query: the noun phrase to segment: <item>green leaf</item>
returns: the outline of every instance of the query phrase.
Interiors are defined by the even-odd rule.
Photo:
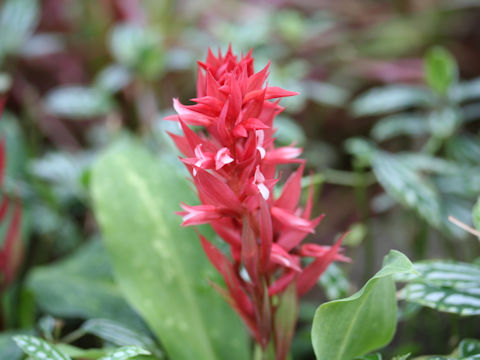
[[[418,114],[402,113],[385,117],[376,122],[371,131],[371,136],[378,141],[384,141],[400,135],[415,136],[421,136],[429,133],[429,128],[427,120],[424,116]]]
[[[280,116],[275,119],[275,126],[277,130],[275,134],[277,140],[276,140],[279,145],[290,145],[294,142],[300,146],[304,144],[306,140],[305,134],[301,126],[292,119],[288,117],[284,116]]]
[[[28,355],[35,360],[71,360],[70,357],[66,355],[54,346],[41,339],[37,337],[25,335],[14,336],[14,339],[18,346]]]
[[[384,258],[384,264],[381,270],[365,284],[363,288],[348,298],[332,301],[321,305],[317,310],[314,318],[312,330],[312,339],[314,350],[318,360],[346,360],[361,356],[387,344],[391,339],[395,331],[397,318],[397,306],[395,294],[395,286],[392,278],[393,274],[413,271],[412,265],[406,256],[397,251],[393,250]]]
[[[426,55],[424,62],[424,67],[426,82],[433,90],[442,95],[446,94],[449,88],[457,81],[458,73],[457,65],[454,57],[446,49],[439,47],[431,48]]]
[[[85,359],[97,359],[111,351],[111,349],[100,349],[96,348],[92,349],[84,349],[73,346],[68,344],[60,343],[56,344],[56,348],[60,351],[74,359],[78,358]]]
[[[120,90],[130,83],[131,79],[131,73],[124,67],[120,65],[109,65],[100,72],[97,76],[95,80],[95,87],[103,90],[109,92],[114,93]]]
[[[457,174],[439,176],[434,178],[435,184],[440,193],[459,196],[469,199],[475,198],[480,192],[480,167],[461,167]]]
[[[118,349],[114,350],[105,356],[99,359],[100,360],[126,360],[134,357],[138,355],[148,355],[151,353],[140,347],[136,346],[126,346]]]
[[[394,356],[392,359],[393,360],[406,360],[410,358],[411,354],[412,353],[406,353],[408,354]]]
[[[378,180],[390,196],[403,205],[414,210],[425,220],[433,226],[440,226],[442,217],[439,196],[435,188],[427,178],[423,177],[417,172],[412,164],[401,159],[397,156],[386,152],[376,151],[372,159],[372,168]]]
[[[459,355],[462,357],[466,357],[471,356],[480,355],[480,340],[472,339],[463,339],[460,343],[458,347],[459,349]]]
[[[43,311],[58,317],[91,318],[106,318],[118,321],[136,329],[144,329],[144,325],[123,298],[113,280],[107,255],[101,242],[91,241],[78,250],[70,257],[47,266],[38,267],[33,270],[27,280],[27,285],[33,290],[37,302]]]
[[[20,335],[18,331],[15,332],[11,331],[3,331],[0,335],[0,359],[16,360],[20,360],[23,356],[23,352],[18,347],[13,339],[13,336]],[[22,332],[25,333],[27,332]]]
[[[449,97],[456,103],[473,100],[480,98],[480,78],[476,78],[469,81],[466,81],[453,85],[450,90]]]
[[[434,111],[431,112],[428,117],[428,124],[430,128],[431,133],[438,138],[446,139],[451,137],[457,129],[461,122],[461,114],[459,109],[452,107],[449,107]]]
[[[114,27],[110,37],[110,49],[113,55],[119,63],[135,70],[148,78],[153,78],[160,74],[165,65],[165,56],[160,43],[160,38],[158,32],[154,29],[132,24],[121,24]]]
[[[381,354],[377,353],[373,354],[371,354],[356,358],[354,359],[357,360],[382,360],[383,358]]]
[[[113,101],[109,93],[99,88],[94,88],[79,86],[62,86],[51,91],[46,95],[45,104],[47,111],[54,115],[71,119],[81,120],[96,117],[104,116],[111,112],[114,106]]]
[[[352,111],[355,116],[366,116],[384,114],[413,107],[421,107],[430,104],[432,101],[432,96],[430,92],[425,89],[417,87],[405,85],[389,85],[387,86],[374,88],[356,98],[352,104]]]
[[[350,288],[350,284],[342,268],[335,263],[331,263],[321,277],[320,276],[319,282],[325,290],[326,295],[329,300],[335,300],[346,296]]]
[[[399,293],[402,299],[442,311],[462,315],[475,315],[480,314],[480,266],[466,263],[450,261],[422,261],[414,264],[414,268],[418,273],[414,275],[410,274],[397,276],[397,280],[409,282]]]
[[[473,222],[476,228],[476,229],[480,231],[480,197],[479,197],[473,209],[472,215],[473,219]]]
[[[151,337],[137,331],[135,331],[115,321],[104,319],[91,319],[83,324],[80,329],[86,333],[92,334],[108,342],[118,346],[124,346],[131,345],[140,346],[150,351],[159,358],[163,358],[163,353]]]
[[[0,10],[0,63],[4,53],[14,53],[32,33],[39,19],[39,5],[37,0],[6,0]]]
[[[454,160],[465,163],[469,163],[473,165],[478,165],[479,163],[478,159],[480,158],[480,137],[475,135],[469,134],[463,134],[450,138],[446,143],[446,151],[448,156]]]
[[[160,340],[169,356],[174,360],[191,359],[248,359],[248,347],[245,334],[239,319],[208,283],[207,279],[219,278],[204,255],[194,229],[180,227],[181,220],[175,213],[181,200],[193,204],[193,195],[185,178],[180,177],[173,166],[165,162],[161,163],[138,144],[127,140],[115,145],[101,157],[94,167],[91,182],[96,215],[103,231],[119,285],[129,301],[139,312]]]

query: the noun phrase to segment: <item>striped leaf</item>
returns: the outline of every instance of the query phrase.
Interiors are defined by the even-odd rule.
[[[148,355],[151,353],[140,347],[136,346],[125,346],[112,351],[107,355],[99,359],[100,360],[127,360],[139,355]]]
[[[86,333],[92,334],[108,342],[118,346],[124,346],[131,345],[140,346],[150,351],[159,358],[163,358],[164,356],[162,351],[155,343],[151,337],[127,327],[120,323],[107,319],[91,319],[84,323],[81,328]]]
[[[388,140],[394,137],[402,135],[413,136],[413,137],[425,135],[429,133],[429,128],[427,120],[424,116],[418,114],[402,113],[385,117],[376,122],[370,133],[374,139],[378,141],[383,141]]]
[[[418,275],[408,274],[401,274],[397,276],[397,280],[409,282],[406,287],[401,290],[400,295],[402,299],[445,312],[458,314],[463,316],[480,314],[480,266],[472,264],[449,261],[426,261],[413,264],[418,273]]]
[[[69,356],[66,355],[62,352],[52,345],[41,339],[33,336],[24,335],[14,336],[14,339],[17,344],[31,359],[36,360],[71,360]]]
[[[442,221],[441,208],[439,196],[433,185],[425,178],[415,171],[415,167],[397,156],[381,151],[376,151],[372,158],[372,168],[378,180],[390,196],[403,205],[414,210],[425,220],[432,225],[438,227]]]
[[[390,85],[388,86],[374,88],[368,91],[356,98],[352,105],[352,111],[355,116],[363,116],[384,114],[413,107],[424,106],[428,104],[432,101],[432,95],[429,90],[413,86],[401,85]]]

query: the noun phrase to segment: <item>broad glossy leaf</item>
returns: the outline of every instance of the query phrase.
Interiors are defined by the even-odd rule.
[[[109,93],[101,89],[78,86],[62,86],[51,91],[46,95],[45,104],[47,111],[54,115],[71,119],[86,119],[103,116],[107,115],[114,107],[113,101]]]
[[[38,267],[33,270],[27,280],[28,285],[34,293],[38,305],[46,312],[55,316],[64,317],[87,318],[106,318],[118,321],[136,329],[144,329],[144,325],[122,296],[113,280],[108,258],[102,243],[95,241],[90,241],[70,257],[47,266]]]
[[[376,122],[370,133],[374,139],[378,141],[385,141],[397,136],[404,135],[415,137],[416,136],[421,136],[429,133],[429,128],[427,119],[424,115],[405,113],[393,115],[383,118]]]
[[[415,262],[414,267],[418,273],[414,275],[410,274],[397,276],[399,280],[410,282],[407,286],[401,290],[400,295],[405,300],[446,312],[455,313],[461,315],[473,315],[480,314],[480,266],[473,264],[449,261],[425,261],[416,263]]]
[[[388,113],[406,109],[412,107],[416,107],[428,105],[432,100],[432,95],[428,90],[417,87],[405,85],[389,85],[387,86],[374,88],[361,95],[355,99],[352,105],[352,111],[354,115],[359,116],[376,115]]]
[[[131,304],[137,309],[160,340],[170,358],[174,360],[193,359],[205,360],[226,359],[248,359],[248,347],[244,331],[239,319],[208,283],[207,279],[218,276],[206,258],[193,229],[180,227],[181,219],[174,212],[179,209],[180,200],[193,204],[193,195],[185,179],[179,176],[174,167],[165,162],[161,163],[138,144],[126,141],[115,145],[100,158],[92,173],[92,191],[97,218],[103,231],[119,285]]]
[[[136,346],[125,346],[114,350],[105,356],[100,358],[99,360],[127,360],[139,355],[148,355],[151,353],[140,347]]]
[[[25,335],[14,336],[15,341],[20,348],[34,360],[71,360],[70,357],[65,354],[56,348],[56,347],[37,337]]]
[[[378,180],[390,196],[403,205],[414,210],[429,223],[434,226],[439,226],[442,218],[440,201],[439,196],[434,186],[428,180],[420,175],[411,164],[392,154],[380,151],[376,151],[372,159],[372,168]]]
[[[387,344],[391,339],[395,331],[397,318],[397,306],[395,294],[395,286],[392,277],[395,273],[409,272],[413,270],[412,264],[404,255],[397,251],[392,250],[385,258],[383,268],[365,284],[363,288],[353,295],[347,298],[333,301],[323,304],[317,309],[312,326],[312,339],[314,350],[318,360],[345,360],[361,356]]]
[[[426,55],[424,62],[424,71],[427,84],[435,91],[440,94],[446,94],[450,86],[456,82],[458,77],[458,71],[456,62],[454,58],[446,49],[439,47],[433,47]]]

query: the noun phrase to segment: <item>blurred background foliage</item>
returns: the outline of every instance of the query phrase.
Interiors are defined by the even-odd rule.
[[[185,101],[194,97],[196,60],[205,58],[208,47],[225,49],[230,43],[236,52],[246,52],[252,48],[258,70],[272,60],[270,83],[301,94],[281,101],[286,110],[277,120],[278,144],[301,144],[316,188],[317,211],[328,215],[312,239],[325,245],[346,228],[352,229],[345,243],[353,264],[331,266],[302,308],[299,329],[293,348],[294,359],[313,359],[309,333],[314,310],[321,301],[343,297],[358,289],[380,266],[383,255],[392,247],[401,250],[413,260],[446,259],[479,264],[480,244],[472,235],[448,221],[449,215],[472,227],[471,210],[480,193],[480,27],[480,5],[478,1],[406,0],[363,1],[347,0],[273,0],[253,1],[215,0],[3,0],[0,9],[0,92],[8,96],[0,127],[8,151],[3,193],[22,200],[23,212],[21,231],[23,245],[22,265],[16,279],[3,292],[0,344],[0,358],[18,359],[21,353],[10,340],[11,332],[36,333],[51,341],[65,340],[81,347],[105,344],[132,345],[116,337],[112,327],[127,328],[143,340],[133,344],[145,346],[160,359],[164,354],[143,321],[129,306],[116,287],[92,211],[89,189],[92,166],[100,150],[128,132],[137,134],[159,157],[182,170],[164,130],[176,131],[176,125],[161,120],[172,111],[172,97]],[[480,337],[478,318],[441,314],[412,302],[401,303],[400,328],[386,354],[450,353],[464,337]],[[115,322],[88,327],[99,318]]]

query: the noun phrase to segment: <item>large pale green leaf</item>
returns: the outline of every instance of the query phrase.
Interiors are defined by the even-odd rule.
[[[97,318],[102,317],[118,321],[130,327],[138,329],[144,329],[144,325],[136,314],[125,301],[114,282],[107,255],[102,243],[93,241],[81,248],[72,256],[51,265],[38,267],[33,270],[27,280],[28,285],[35,295],[35,299],[42,310],[55,316],[64,317]]]
[[[361,290],[347,298],[333,301],[323,304],[317,309],[312,326],[312,340],[315,353],[318,360],[349,360],[361,356],[387,344],[393,336],[396,327],[397,309],[395,294],[395,287],[392,275],[399,273],[412,271],[413,267],[409,260],[400,252],[392,250],[385,258],[383,267],[375,276],[371,278]]]
[[[408,301],[449,313],[455,313],[463,316],[480,314],[480,266],[472,264],[450,261],[424,261],[413,264],[418,274],[399,274],[398,280],[410,282],[409,284],[401,290],[400,297]]]
[[[209,285],[207,279],[218,276],[206,259],[193,229],[180,227],[180,219],[174,212],[179,209],[180,201],[193,203],[193,195],[185,179],[180,177],[174,167],[166,163],[159,164],[159,160],[152,156],[140,146],[130,141],[124,141],[113,147],[101,157],[92,172],[92,191],[96,213],[112,259],[115,272],[122,291],[160,339],[171,359],[176,360],[188,359],[213,360],[248,358],[248,347],[242,325],[233,312]]]

